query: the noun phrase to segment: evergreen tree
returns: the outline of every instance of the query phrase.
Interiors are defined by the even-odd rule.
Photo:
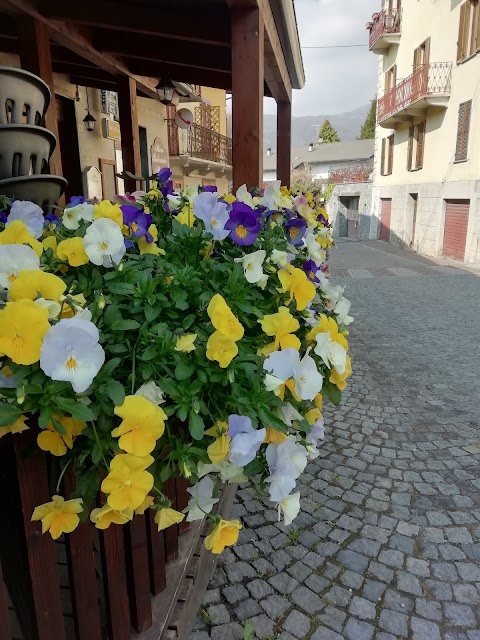
[[[361,128],[360,135],[358,139],[375,139],[376,115],[377,99],[371,101],[371,106],[364,123]]]
[[[318,138],[318,143],[325,143],[340,142],[340,139],[338,133],[332,126],[329,120],[325,119],[319,131]]]

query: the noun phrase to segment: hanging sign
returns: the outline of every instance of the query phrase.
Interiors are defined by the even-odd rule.
[[[163,168],[168,166],[169,162],[168,153],[160,137],[156,137],[151,147],[151,160],[152,174],[156,174]]]

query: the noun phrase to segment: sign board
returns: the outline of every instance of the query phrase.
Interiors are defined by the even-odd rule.
[[[117,93],[113,91],[105,90],[101,90],[101,103],[102,113],[108,114],[114,118],[118,118],[118,100]]]
[[[151,148],[151,160],[152,174],[157,174],[163,167],[168,167],[169,161],[168,153],[160,137],[156,137]]]
[[[102,201],[103,195],[101,173],[97,167],[89,166],[82,170],[82,175],[83,189],[85,196],[88,200],[95,198]]]
[[[105,138],[120,141],[121,137],[120,132],[120,124],[116,120],[112,120],[109,118],[103,118],[102,121],[103,131],[103,135]]]

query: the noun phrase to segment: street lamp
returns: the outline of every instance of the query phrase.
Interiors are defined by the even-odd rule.
[[[171,81],[167,79],[160,79],[156,87],[157,92],[161,103],[165,105],[172,105],[175,88]]]

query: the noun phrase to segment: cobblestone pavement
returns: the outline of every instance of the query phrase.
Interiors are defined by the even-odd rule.
[[[325,408],[326,436],[319,458],[309,464],[300,479],[303,511],[290,527],[283,527],[268,502],[262,502],[250,488],[239,488],[235,513],[245,523],[237,546],[223,554],[210,585],[191,640],[231,640],[243,638],[243,625],[250,620],[257,638],[287,640],[305,638],[313,640],[480,640],[480,277],[461,271],[412,275],[352,277],[348,270],[413,267],[429,262],[404,251],[389,255],[388,244],[383,252],[380,243],[342,243],[332,259],[338,282],[345,283],[355,319],[351,334],[354,375],[339,409]]]

